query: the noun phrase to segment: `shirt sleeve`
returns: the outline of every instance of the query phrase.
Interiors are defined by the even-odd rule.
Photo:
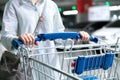
[[[10,0],[6,3],[3,16],[2,27],[1,36],[1,40],[2,44],[7,48],[5,49],[11,50],[12,48],[12,44],[11,43],[13,39],[14,38],[18,37],[16,36],[17,34],[17,30],[18,24],[17,17],[15,11],[15,9],[12,2],[10,1],[12,0]]]
[[[54,21],[53,25],[54,23],[54,32],[63,32],[65,28],[63,24],[63,22],[60,14],[58,10],[58,7],[55,3],[55,10]]]

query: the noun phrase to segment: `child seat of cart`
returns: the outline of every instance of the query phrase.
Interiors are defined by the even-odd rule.
[[[77,75],[81,74],[85,71],[93,70],[97,69],[101,69],[105,70],[109,69],[112,65],[114,58],[114,54],[109,52],[105,53],[107,54],[104,54],[100,55],[102,54],[91,56],[85,56],[81,55],[77,57],[79,58],[74,59],[74,64],[75,62],[74,69],[73,68],[72,73],[76,73]],[[82,78],[84,80],[98,80],[98,78],[94,75],[86,75],[82,76],[79,76],[79,78]]]

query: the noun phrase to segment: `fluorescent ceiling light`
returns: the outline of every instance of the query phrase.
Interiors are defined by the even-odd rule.
[[[76,10],[70,10],[68,11],[63,11],[63,15],[74,15],[78,14],[78,11]]]
[[[120,10],[120,5],[118,6],[109,6],[110,11],[113,11]]]

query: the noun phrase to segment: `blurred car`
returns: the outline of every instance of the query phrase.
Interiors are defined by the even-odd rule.
[[[95,31],[101,28],[105,25],[109,23],[109,21],[101,21],[97,22],[92,22],[88,24],[84,27],[83,26],[83,31],[85,31],[89,33],[90,34]]]
[[[120,38],[120,20],[115,20],[117,21],[113,21],[109,23],[101,28],[93,32],[92,35],[97,37],[104,42],[104,41],[108,43],[116,43],[116,42],[118,38],[119,36]]]

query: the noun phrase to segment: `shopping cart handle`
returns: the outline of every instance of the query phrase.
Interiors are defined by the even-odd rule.
[[[24,43],[20,40],[13,40],[12,43],[13,47],[16,49],[21,45]],[[35,38],[35,41],[41,41],[40,38]]]
[[[53,33],[39,34],[38,36],[41,40],[45,41],[46,40],[50,40],[61,39],[65,40],[70,38],[71,39],[81,39],[81,36],[77,33],[79,32],[62,32],[58,33]],[[90,36],[89,40],[94,42],[97,43],[98,42],[98,38],[91,36]]]
[[[62,32],[58,33],[51,33],[39,34],[37,37],[36,39],[35,37],[35,41],[41,41],[50,40],[61,39],[65,40],[70,38],[71,39],[81,39],[81,36],[76,32]],[[19,40],[13,40],[12,43],[13,47],[17,49],[19,45],[23,44],[23,42]],[[94,37],[90,36],[89,40],[97,43],[98,41],[98,39]]]
[[[90,36],[89,40],[94,42],[97,43],[98,42],[98,38],[94,37],[95,36]]]
[[[56,33],[49,33],[43,34],[39,34],[38,37],[42,39],[40,40],[44,40],[42,41],[47,40],[51,40],[60,39],[65,40],[70,38],[71,39],[80,39],[80,37],[77,32],[60,32]]]

